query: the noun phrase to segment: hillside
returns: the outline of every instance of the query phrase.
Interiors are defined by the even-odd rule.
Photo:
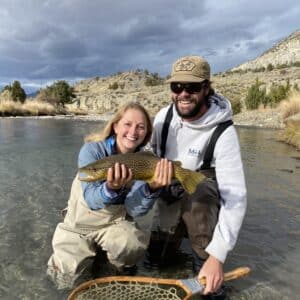
[[[75,103],[73,105],[90,112],[102,114],[100,113],[113,112],[122,104],[131,101],[137,101],[146,107],[152,115],[158,111],[159,107],[165,106],[169,101],[169,97],[168,86],[164,84],[161,84],[153,86],[146,86],[145,84],[146,80],[153,77],[150,73],[148,76],[146,71],[130,71],[103,78],[96,77],[92,79],[84,80],[74,86],[76,97]]]
[[[234,102],[239,101],[242,105],[242,109],[244,109],[244,102],[247,90],[255,81],[257,77],[260,81],[264,83],[263,87],[265,86],[268,92],[272,84],[277,85],[281,84],[286,85],[287,81],[289,81],[292,87],[296,85],[300,88],[300,67],[288,67],[281,69],[275,69],[271,71],[257,72],[253,72],[249,71],[245,73],[231,72],[226,73],[222,73],[212,77],[213,84],[217,91],[224,95],[229,99]]]
[[[150,112],[153,115],[162,107],[168,104],[170,100],[169,86],[163,83],[163,79],[159,78],[157,74],[152,74],[145,70],[136,70],[117,74],[107,77],[98,77],[81,81],[74,86],[76,97],[73,108],[77,107],[94,114],[100,114],[109,112],[113,112],[122,104],[129,101],[137,101],[144,105]],[[300,87],[300,29],[276,45],[256,59],[231,70],[227,72],[215,74],[212,78],[213,86],[215,90],[227,97],[233,102],[240,102],[244,110],[244,101],[247,90],[255,81],[257,77],[265,85],[268,91],[272,84],[285,84],[288,80],[292,86],[297,85]],[[273,69],[268,68],[260,69],[261,66],[267,66],[271,61],[274,65]],[[292,64],[299,61],[299,64]]]
[[[132,71],[109,77],[84,80],[75,85],[76,100],[72,106],[77,107],[92,113],[103,114],[101,113],[113,112],[122,104],[129,101],[137,101],[144,105],[150,112],[153,115],[162,107],[167,105],[170,100],[169,86],[166,84],[162,84],[154,86],[146,86],[145,83],[147,76],[141,72],[136,72]],[[283,69],[261,72],[248,72],[243,74],[235,73],[223,73],[212,76],[213,87],[218,92],[229,98],[233,102],[241,102],[244,109],[244,99],[248,88],[255,82],[256,78],[265,83],[268,90],[272,84],[286,84],[288,79],[293,87],[296,83],[300,88],[300,67],[291,67]],[[116,88],[111,88],[114,84]]]
[[[269,64],[273,66],[288,65],[298,62],[300,63],[300,30],[293,33],[255,59],[251,61],[244,63],[232,69],[232,71],[239,70],[258,69],[263,67],[267,68]]]

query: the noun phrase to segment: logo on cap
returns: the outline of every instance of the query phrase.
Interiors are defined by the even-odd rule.
[[[185,60],[187,59],[179,61],[175,64],[174,69],[176,72],[181,71],[192,71],[195,66],[195,63],[193,61],[189,60]]]

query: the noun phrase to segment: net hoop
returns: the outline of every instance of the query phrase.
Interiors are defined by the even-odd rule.
[[[100,284],[115,282],[123,283],[128,282],[134,283],[135,282],[145,284],[149,284],[149,286],[161,285],[170,287],[176,287],[181,289],[185,292],[186,296],[190,295],[191,295],[191,291],[181,282],[181,280],[146,277],[132,276],[111,276],[107,277],[99,278],[92,280],[83,283],[74,289],[69,296],[67,300],[76,300],[79,294]],[[182,298],[174,298],[175,299],[182,299]],[[183,299],[189,299],[185,297]]]

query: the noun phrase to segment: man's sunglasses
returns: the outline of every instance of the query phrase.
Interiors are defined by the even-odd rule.
[[[201,82],[190,83],[186,83],[172,82],[170,85],[171,91],[176,94],[180,94],[184,90],[188,93],[190,94],[199,93],[201,90],[203,86],[203,83]]]

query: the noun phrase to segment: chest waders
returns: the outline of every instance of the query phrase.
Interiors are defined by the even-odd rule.
[[[213,156],[215,145],[218,139],[221,135],[229,126],[233,125],[233,120],[229,120],[224,122],[220,123],[214,131],[211,137],[208,145],[205,152],[204,156],[203,163],[199,170],[209,170],[213,169],[214,170],[215,169],[211,167],[211,163]],[[169,128],[173,115],[173,105],[174,107],[173,103],[169,108],[166,115],[161,134],[161,143],[160,147],[161,151],[161,157],[165,156],[166,149],[166,145],[168,134]]]
[[[208,177],[214,180],[216,180],[215,172],[215,168],[210,166],[212,161],[215,145],[218,139],[221,135],[229,126],[233,125],[233,120],[229,120],[218,124],[218,125],[212,134],[209,141],[208,145],[205,150],[203,161],[203,163],[197,171],[201,171]],[[161,157],[165,157],[166,148],[166,144],[168,135],[169,127],[171,123],[173,115],[173,111],[174,103],[169,108],[166,115],[163,125],[161,133],[161,140],[160,149]],[[162,246],[162,250],[160,253],[160,261],[162,262],[164,259],[168,245],[170,241],[170,234],[166,234],[168,236],[160,237],[160,235],[164,235],[167,233],[157,231],[158,239],[161,240],[161,238],[165,241]]]

